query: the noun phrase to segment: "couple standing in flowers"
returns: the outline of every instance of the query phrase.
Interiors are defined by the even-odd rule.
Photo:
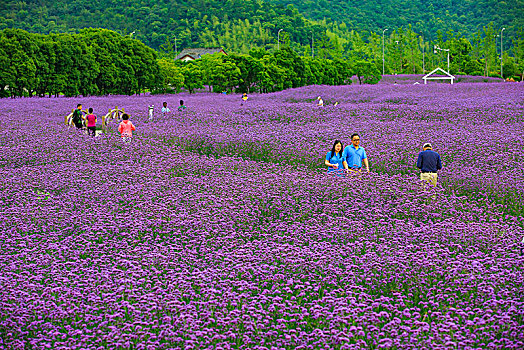
[[[331,151],[328,152],[326,156],[325,165],[328,166],[328,173],[334,173],[340,176],[345,169],[346,172],[357,171],[361,171],[363,164],[365,167],[367,172],[369,172],[369,165],[365,149],[360,146],[360,138],[359,134],[355,133],[351,135],[351,140],[352,144],[343,149],[343,143],[339,140],[335,141]]]
[[[348,146],[342,151],[343,145],[339,139],[335,141],[331,151],[326,154],[325,165],[328,166],[328,173],[334,173],[341,177],[343,170],[347,172],[356,171],[360,171],[363,164],[369,173],[369,164],[364,147],[360,147],[360,136],[356,133],[351,135],[351,140],[352,144]],[[421,170],[420,177],[422,181],[427,182],[436,187],[438,175],[437,171],[442,169],[441,159],[439,154],[432,150],[432,145],[428,143],[423,144],[423,151],[419,153],[417,160],[417,167]]]

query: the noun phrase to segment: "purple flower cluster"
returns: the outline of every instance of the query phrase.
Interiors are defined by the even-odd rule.
[[[524,348],[524,260],[518,244],[524,235],[521,216],[508,213],[508,203],[522,197],[523,90],[504,84],[459,84],[452,86],[436,85],[424,86],[309,87],[267,95],[250,96],[249,102],[240,107],[240,97],[211,94],[165,96],[0,100],[0,348],[230,349],[487,348]],[[115,132],[116,122],[109,124],[112,132],[93,139],[63,125],[63,116],[79,101],[100,115],[113,106],[125,107],[137,129],[131,144],[124,144]],[[360,132],[372,165],[372,173],[339,177],[327,176],[321,164],[334,138],[347,139],[352,131]],[[430,141],[443,157],[445,168],[436,189],[422,189],[414,171],[416,155],[424,141]],[[182,97],[189,109],[147,121],[147,106],[167,100],[171,106]],[[459,195],[461,187],[480,193],[474,197]],[[316,107],[313,100],[321,94],[327,106]]]

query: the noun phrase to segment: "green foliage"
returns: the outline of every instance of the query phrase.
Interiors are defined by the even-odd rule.
[[[340,0],[327,1],[321,0],[300,1],[296,0],[210,0],[204,1],[142,0],[138,2],[130,0],[80,0],[30,1],[4,0],[0,6],[0,28],[18,28],[37,33],[74,33],[92,27],[107,28],[136,39],[157,50],[165,57],[174,58],[181,49],[192,47],[223,47],[227,53],[247,54],[259,60],[279,48],[291,50],[299,56],[323,59],[345,59],[370,62],[382,68],[382,29],[389,28],[384,38],[385,73],[423,74],[437,67],[447,68],[447,58],[444,52],[433,53],[434,44],[450,51],[450,69],[452,73],[484,74],[500,71],[500,58],[497,54],[501,27],[505,27],[503,49],[515,58],[514,63],[520,71],[524,70],[524,20],[521,14],[524,10],[523,0],[499,2],[495,0],[452,2],[448,0],[423,1],[375,0],[360,2]],[[93,62],[85,62],[83,57],[64,65],[94,65],[93,77],[76,73],[83,81],[76,87],[67,82],[68,95],[81,94],[114,93],[114,85],[129,94],[144,90],[144,86],[156,79],[150,74],[159,68],[134,59],[132,70],[126,57],[107,55],[108,47],[95,42],[92,50],[90,41],[82,50],[92,57]],[[272,55],[263,65],[266,72],[277,72],[276,66],[283,68],[286,79],[265,76],[260,67],[251,67],[251,63],[234,61],[243,76],[239,86],[242,91],[249,91],[261,84],[270,90],[302,85],[304,80],[330,83],[332,74],[313,68],[315,76],[306,71],[297,71],[287,58]],[[33,78],[31,63],[19,55],[18,59],[27,63],[27,67],[16,66],[28,73],[26,84],[33,84],[36,91],[58,91],[64,88],[64,76],[39,59],[33,62],[36,70]],[[40,72],[56,76],[54,80],[40,81]],[[60,55],[47,52],[54,50],[51,43],[45,54],[50,53],[50,60],[58,60]],[[13,72],[5,72],[7,81],[14,78]],[[127,46],[129,51],[134,52],[140,49]],[[112,45],[121,41],[111,39]],[[78,50],[72,46],[67,52]],[[276,40],[280,30],[280,43]],[[149,55],[143,51],[138,56]]]
[[[354,64],[354,70],[357,77],[359,81],[359,84],[377,84],[381,79],[381,74],[377,67],[373,64],[369,62],[363,61],[356,61]]]
[[[227,56],[220,53],[213,54],[208,54],[203,56],[199,61],[200,66],[202,69],[205,81],[215,92],[230,91],[242,81],[240,77],[241,73],[240,69],[236,65],[234,61],[227,58]]]
[[[251,50],[249,55],[238,54],[224,55],[219,53],[210,55],[205,55],[200,59],[186,63],[182,63],[184,79],[186,87],[190,92],[202,87],[202,83],[209,86],[210,91],[221,92],[226,91],[249,92],[272,92],[294,87],[314,84],[335,85],[351,84],[351,78],[353,71],[348,61],[338,58],[330,59],[302,57],[289,48],[285,47],[280,50],[270,53],[257,50]],[[187,81],[196,77],[196,86],[189,86]]]
[[[24,96],[63,95],[67,96],[109,94],[131,94],[154,89],[161,83],[156,76],[159,70],[155,52],[141,42],[105,29],[86,29],[77,34],[54,34],[47,36],[14,29],[0,30],[0,92],[1,97],[9,96],[18,97]]]
[[[466,1],[434,0],[429,2],[424,0],[372,0],[362,1],[332,0],[328,1],[322,0],[268,0],[273,3],[285,5],[292,4],[308,19],[322,21],[328,20],[328,24],[344,23],[349,28],[357,28],[362,32],[378,32],[385,28],[396,28],[407,27],[412,23],[415,31],[424,35],[427,40],[435,40],[437,31],[446,33],[450,30],[468,34],[467,36],[470,40],[476,31],[487,23],[492,22],[498,28],[507,27],[506,33],[511,37],[520,29],[524,28],[524,4],[523,0],[501,1],[496,0]]]
[[[177,66],[173,60],[165,59],[159,59],[158,64],[160,69],[159,74],[161,78],[161,85],[159,90],[164,93],[171,92],[171,91],[178,92],[184,85],[184,76],[181,67]]]
[[[515,63],[515,59],[512,57],[510,57],[506,54],[505,54],[502,61],[503,63],[503,77],[506,78],[511,78],[518,75],[519,74],[523,72],[519,70],[517,64]]]
[[[203,73],[197,63],[193,62],[187,62],[181,67],[184,80],[184,87],[191,93],[193,93],[195,89],[199,89],[203,88]]]

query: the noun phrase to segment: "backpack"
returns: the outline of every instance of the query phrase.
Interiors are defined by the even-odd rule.
[[[72,119],[75,124],[80,124],[82,121],[82,116],[81,118],[82,113],[81,110],[77,109],[73,112],[73,115]]]

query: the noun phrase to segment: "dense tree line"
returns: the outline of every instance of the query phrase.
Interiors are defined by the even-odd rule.
[[[524,28],[524,0],[504,1],[491,0],[465,1],[435,0],[372,0],[368,1],[340,0],[327,1],[323,0],[182,0],[69,0],[35,1],[3,0],[0,4],[0,30],[6,28],[18,28],[37,33],[52,33],[75,32],[85,27],[107,28],[125,35],[132,33],[134,37],[156,50],[163,50],[176,44],[176,48],[222,46],[229,52],[247,53],[254,48],[275,49],[277,45],[277,33],[281,28],[281,42],[286,42],[301,55],[311,54],[311,46],[317,48],[327,43],[336,49],[335,54],[344,56],[351,55],[354,38],[353,31],[359,34],[360,39],[369,44],[384,28],[389,28],[388,36],[397,28],[411,29],[428,43],[437,40],[440,32],[445,40],[449,40],[447,33],[460,33],[471,42],[477,33],[485,35],[483,28],[491,22],[497,34],[502,27],[506,28],[503,38],[503,43],[510,56],[516,56],[512,49],[519,34]]]
[[[192,93],[197,89],[201,89],[207,86],[210,91],[221,92],[271,92],[313,84],[336,85],[351,84],[351,78],[356,72],[362,83],[376,83],[382,78],[379,70],[372,64],[360,61],[352,62],[339,58],[330,59],[324,58],[301,57],[289,47],[285,47],[272,53],[259,49],[252,49],[249,54],[236,54],[224,55],[219,53],[204,55],[200,60],[186,62],[163,59],[159,60],[164,84],[160,90],[161,92],[178,91],[183,87]]]
[[[105,29],[85,29],[76,34],[54,34],[48,35],[34,34],[15,29],[0,30],[0,97],[38,96],[62,94],[68,96],[85,95],[132,94],[156,88],[159,84],[158,65],[156,52],[139,41]]]
[[[301,57],[288,46],[271,53],[262,49],[252,49],[249,54],[224,54],[204,55],[202,59],[187,63],[169,58],[157,58],[156,52],[137,40],[105,29],[86,29],[77,34],[54,34],[48,35],[34,34],[16,29],[7,29],[0,32],[0,97],[79,95],[133,94],[148,91],[155,93],[176,92],[185,87],[191,93],[206,86],[211,91],[270,92],[313,84],[340,85],[349,84],[354,73],[358,74],[362,83],[376,83],[382,77],[374,65],[359,61],[352,62],[339,58]]]

